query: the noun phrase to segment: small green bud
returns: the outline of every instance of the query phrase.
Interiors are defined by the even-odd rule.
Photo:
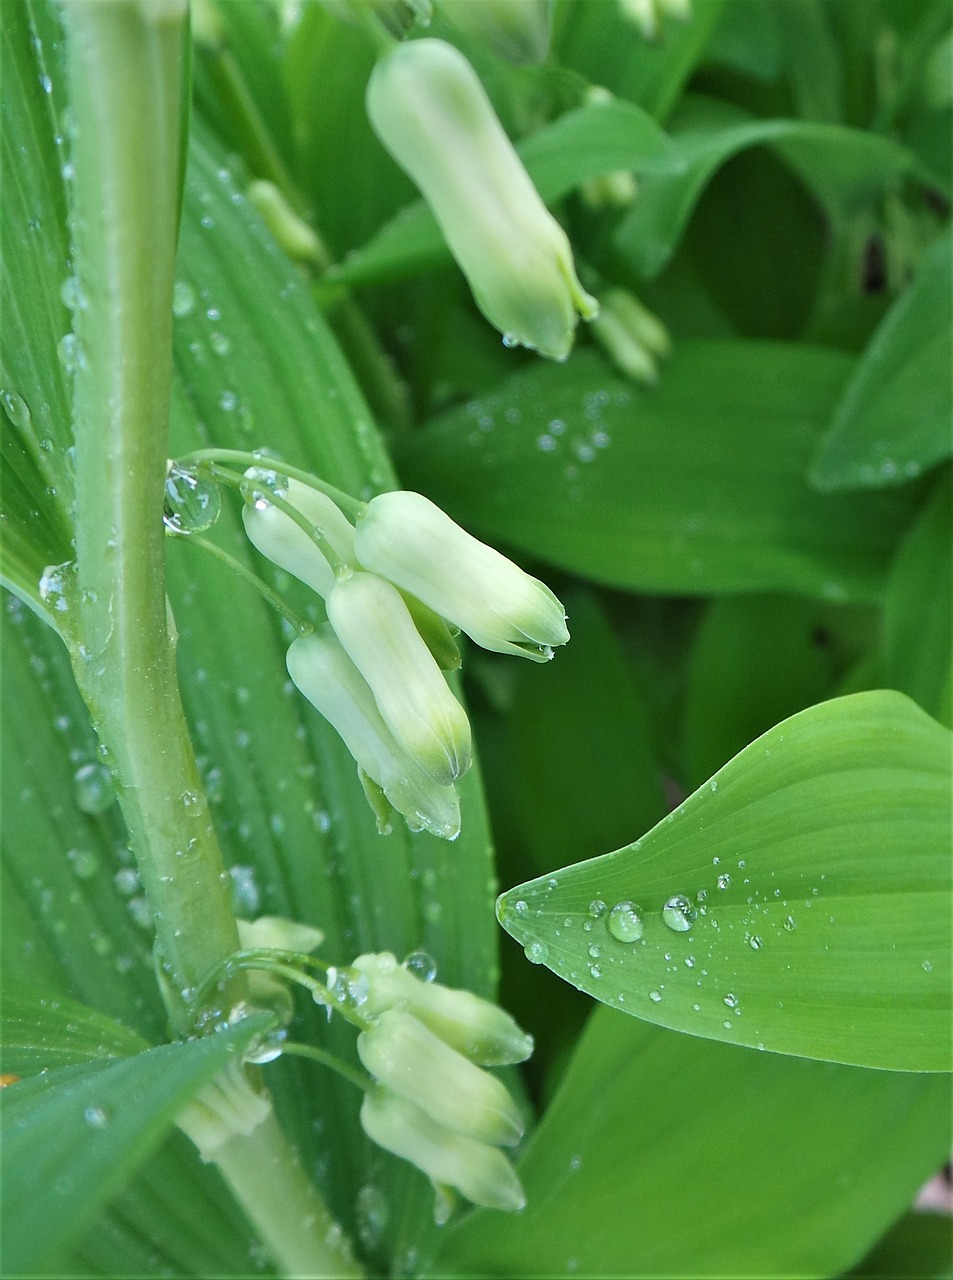
[[[401,43],[376,64],[368,86],[366,104],[372,126],[385,147],[418,186],[433,211],[451,251],[466,276],[478,307],[510,345],[521,344],[559,361],[566,358],[572,345],[578,313],[589,320],[598,312],[597,302],[584,291],[577,277],[567,236],[546,208],[501,125],[473,68],[459,51],[441,40],[423,39]]]
[[[389,803],[401,813],[411,830],[424,830],[451,841],[460,833],[459,801],[454,787],[436,783],[398,743],[382,718],[372,691],[327,623],[310,634],[295,640],[287,653],[287,667],[293,683],[338,732],[362,771],[382,789]]]
[[[545,661],[552,657],[552,649],[569,640],[565,611],[553,592],[501,554],[469,534],[426,497],[410,491],[384,493],[371,500],[356,526],[355,551],[361,564],[419,598],[437,613],[452,622],[484,648]]]
[[[281,191],[272,182],[257,179],[250,184],[246,193],[249,201],[259,213],[275,240],[292,260],[313,264],[319,270],[325,270],[330,263],[316,234],[310,226],[292,210]]]
[[[547,57],[550,39],[550,7],[546,0],[439,0],[439,12],[467,35],[486,44],[498,55],[517,65],[542,63]]]
[[[405,1010],[416,1018],[447,1044],[480,1066],[501,1066],[521,1062],[532,1056],[533,1038],[522,1030],[511,1016],[497,1005],[466,990],[451,988],[436,982],[425,982],[401,965],[390,952],[363,954],[354,961],[353,967],[367,979],[366,993],[361,1003],[361,1013],[373,1018],[392,1008]]]
[[[498,1148],[446,1129],[414,1103],[379,1087],[366,1095],[360,1113],[361,1123],[368,1136],[381,1147],[410,1162],[427,1174],[435,1184],[452,1186],[473,1203],[502,1210],[517,1211],[525,1206],[525,1195],[516,1173]]]
[[[468,770],[471,758],[470,727],[465,712],[454,697],[434,659],[416,629],[404,601],[396,587],[371,573],[355,572],[337,580],[327,598],[328,617],[341,644],[370,687],[382,718],[403,749],[438,783],[449,784]]]
[[[626,375],[638,382],[654,384],[658,376],[657,358],[666,358],[671,352],[671,339],[666,329],[654,314],[644,307],[634,295],[623,289],[609,289],[602,297],[602,309],[592,328],[593,335],[609,356]]]
[[[242,949],[272,949],[305,953],[309,953],[316,949],[324,939],[323,931],[307,924],[276,916],[261,916],[252,921],[239,919],[237,922]]]
[[[653,41],[658,37],[662,20],[668,17],[683,22],[691,18],[691,0],[618,0],[620,9],[624,17],[639,29],[645,40]]]
[[[334,582],[334,572],[328,561],[303,529],[289,516],[268,500],[268,487],[263,484],[253,502],[243,505],[242,517],[246,533],[253,545],[271,561],[309,586],[322,597],[327,597]],[[341,560],[347,563],[354,563],[354,528],[333,501],[321,492],[295,479],[280,477],[275,490],[315,526]],[[252,485],[262,474],[262,468],[250,468],[244,475]]]

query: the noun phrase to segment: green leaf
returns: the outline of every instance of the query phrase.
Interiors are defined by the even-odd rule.
[[[594,1014],[563,1085],[518,1166],[529,1202],[520,1216],[479,1212],[447,1228],[435,1275],[829,1277],[853,1263],[907,1204],[947,1151],[951,1133],[946,1079],[875,1072],[770,1055],[672,1034],[601,1009]]]
[[[931,714],[951,726],[951,664],[953,657],[953,550],[949,533],[953,524],[953,495],[949,470],[939,479],[934,493],[900,547],[892,567],[885,592],[882,667],[883,682],[909,695]]]
[[[824,490],[879,486],[902,483],[953,453],[953,376],[953,241],[948,233],[935,243],[923,259],[914,282],[897,299],[877,329],[841,396],[829,429],[820,442],[811,467],[811,479]]]
[[[950,734],[902,695],[875,691],[817,705],[785,721],[744,750],[643,838],[622,849],[511,889],[497,903],[500,922],[535,958],[596,999],[640,1018],[699,1036],[785,1053],[894,1070],[945,1071],[951,1068],[949,1029],[951,995]],[[617,903],[636,904],[645,934],[637,941],[622,941],[611,910]],[[663,908],[675,894],[688,901],[678,931],[664,922]]]
[[[22,1076],[102,1059],[129,1057],[149,1047],[141,1037],[115,1021],[77,1002],[21,988],[5,993],[2,1002],[2,1039],[0,1043],[0,1059],[4,1071]]]
[[[953,1273],[953,1221],[946,1212],[907,1212],[877,1244],[868,1256],[850,1272],[851,1276],[876,1278],[876,1280],[949,1280]]]
[[[13,1085],[4,1097],[3,1130],[5,1160],[16,1175],[4,1179],[5,1265],[12,1273],[46,1273],[106,1200],[154,1150],[182,1107],[269,1023],[267,1016],[249,1019],[228,1031],[201,1039],[162,1046],[123,1060],[59,1068]]]
[[[637,174],[662,172],[681,167],[681,160],[674,160],[668,138],[645,112],[630,103],[615,101],[577,107],[518,144],[517,149],[543,200],[550,205],[588,179],[617,170],[631,170]],[[328,278],[350,286],[397,279],[449,260],[449,253],[433,214],[421,200],[400,210],[371,240],[330,273]]]
[[[620,379],[594,352],[580,351],[565,366],[536,364],[503,383],[495,392],[438,418],[399,446],[400,474],[490,541],[503,541],[601,583],[639,591],[686,594],[784,590],[834,600],[869,600],[878,596],[887,562],[917,496],[909,489],[874,495],[821,495],[807,485],[803,473],[851,364],[848,358],[830,350],[739,341],[681,342],[657,389],[648,392]]]
[[[645,177],[638,199],[616,229],[614,243],[637,273],[648,279],[658,275],[671,259],[703,190],[717,170],[737,153],[752,146],[770,144],[832,214],[844,214],[864,207],[900,178],[919,170],[916,158],[891,139],[847,127],[790,120],[753,120],[739,108],[713,99],[691,98],[684,100],[670,126],[682,169]]]

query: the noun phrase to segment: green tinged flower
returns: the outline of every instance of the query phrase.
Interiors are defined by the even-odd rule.
[[[363,1066],[387,1089],[420,1107],[435,1121],[452,1131],[494,1146],[515,1146],[523,1136],[524,1125],[518,1108],[507,1090],[497,1079],[453,1049],[409,1012],[394,1008],[385,1011],[358,1037],[357,1048]]]
[[[602,310],[593,324],[593,335],[609,356],[627,376],[638,382],[654,384],[658,377],[657,360],[666,358],[671,353],[671,338],[662,323],[628,290],[617,288],[606,291],[602,296]]]
[[[480,80],[465,57],[451,45],[436,39],[419,39],[400,44],[376,64],[368,85],[366,103],[371,124],[386,149],[418,186],[433,211],[449,247],[468,280],[480,310],[511,345],[521,344],[560,361],[566,358],[572,345],[578,314],[590,320],[599,310],[596,301],[585,292],[576,276],[569,239],[546,208],[496,116]]]
[[[392,1008],[409,1012],[449,1046],[480,1066],[498,1066],[523,1062],[533,1053],[533,1040],[506,1011],[466,990],[454,989],[436,982],[425,982],[401,965],[390,952],[364,954],[354,961],[353,968],[366,978],[366,992],[360,1004],[362,1015],[373,1018]]]
[[[322,597],[327,597],[334,582],[334,571],[328,561],[308,535],[290,516],[268,500],[268,489],[263,485],[260,497],[242,507],[242,518],[248,538],[264,556],[309,586]],[[337,556],[346,563],[354,562],[354,528],[330,497],[299,481],[282,477],[277,492],[315,527]],[[261,468],[251,468],[244,474],[251,482],[261,477]]]
[[[426,830],[444,839],[454,840],[460,831],[459,799],[453,787],[433,780],[403,748],[383,720],[371,689],[329,626],[325,623],[311,634],[294,640],[287,654],[287,665],[291,680],[340,735],[361,770],[380,787],[389,803],[403,816],[411,830]]]
[[[410,492],[391,492],[374,497],[356,524],[355,551],[361,564],[423,601],[438,614],[452,622],[484,648],[544,661],[552,657],[553,648],[569,640],[565,611],[556,597],[546,586],[492,548],[472,537],[423,495]]]
[[[517,1211],[525,1207],[525,1196],[517,1175],[503,1154],[495,1147],[447,1129],[416,1104],[388,1090],[380,1088],[371,1091],[365,1096],[360,1115],[362,1126],[373,1142],[422,1169],[434,1183],[453,1187],[473,1203],[502,1210]]]
[[[370,687],[383,720],[404,751],[435,781],[448,785],[468,770],[471,758],[470,723],[413,622],[404,600],[395,586],[372,573],[355,572],[337,580],[327,598],[328,618],[342,646]]]

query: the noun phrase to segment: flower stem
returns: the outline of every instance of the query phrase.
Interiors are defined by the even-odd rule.
[[[188,469],[206,462],[231,463],[240,466],[257,468],[263,471],[273,471],[297,480],[329,497],[341,508],[353,517],[363,515],[367,504],[342,490],[322,480],[311,473],[280,460],[259,453],[220,448],[204,448],[189,453],[176,460],[177,465]]]

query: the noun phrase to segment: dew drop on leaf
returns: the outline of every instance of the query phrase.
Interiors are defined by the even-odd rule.
[[[116,801],[116,794],[111,774],[107,767],[98,763],[89,763],[79,767],[74,776],[74,792],[77,805],[84,812],[91,815],[100,815],[108,811]]]
[[[665,925],[670,929],[676,932],[685,932],[691,929],[695,919],[696,913],[689,899],[684,894],[674,894],[666,902],[662,910],[662,918]]]
[[[632,901],[623,901],[616,904],[608,914],[607,927],[609,932],[617,941],[625,943],[633,943],[637,941],[643,936],[644,924],[637,906]]]

